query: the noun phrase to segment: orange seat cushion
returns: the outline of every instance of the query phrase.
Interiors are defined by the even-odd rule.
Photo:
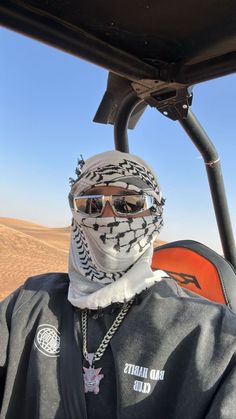
[[[181,287],[186,288],[212,301],[224,304],[226,303],[220,278],[217,270],[213,264],[209,260],[189,249],[175,247],[177,248],[155,249],[152,262],[152,270],[160,269],[167,272]]]

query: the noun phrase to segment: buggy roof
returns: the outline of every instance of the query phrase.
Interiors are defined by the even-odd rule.
[[[0,11],[0,23],[9,28],[15,30],[104,67],[114,73],[133,81],[143,79],[157,79],[189,85],[231,73],[236,70],[236,0],[177,0],[121,0],[117,1],[105,0],[1,0]]]

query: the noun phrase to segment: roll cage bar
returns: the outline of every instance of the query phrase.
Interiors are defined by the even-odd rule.
[[[43,0],[2,0],[0,6],[0,24],[98,65],[109,70],[107,89],[94,119],[95,122],[114,124],[115,148],[121,151],[129,152],[127,130],[134,127],[148,105],[154,107],[165,116],[173,120],[178,120],[202,156],[205,164],[220,237],[225,258],[236,268],[236,251],[220,163],[220,159],[213,144],[190,109],[193,97],[191,85],[232,73],[236,71],[236,27],[235,23],[236,7],[235,0],[220,3],[213,0],[205,0],[203,10],[199,6],[198,0],[190,0],[187,8],[185,0],[174,1],[166,0],[164,8],[162,0],[119,1],[118,7],[108,0],[99,0],[97,7],[92,0],[81,0],[79,4],[76,0],[47,1]]]

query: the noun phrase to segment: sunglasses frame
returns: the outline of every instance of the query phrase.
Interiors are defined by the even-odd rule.
[[[120,194],[122,195],[117,194],[105,195],[101,194],[91,195],[84,195],[74,196],[73,199],[73,206],[75,211],[82,214],[88,215],[92,217],[100,217],[102,214],[108,201],[113,211],[116,216],[125,217],[128,215],[131,216],[136,215],[157,206],[157,203],[155,199],[152,194],[148,193],[137,194],[131,193],[133,194]],[[114,197],[127,197],[130,196],[145,197],[146,199],[146,204],[148,204],[147,199],[150,198],[152,199],[152,203],[148,208],[142,209],[136,212],[128,213],[122,213],[118,212],[113,204],[113,201]],[[77,209],[76,203],[77,202],[75,201],[80,198],[102,198],[102,208],[100,213],[98,214],[89,214],[81,211]]]

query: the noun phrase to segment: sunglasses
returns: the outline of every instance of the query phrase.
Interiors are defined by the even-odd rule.
[[[92,216],[99,216],[102,214],[106,204],[106,202],[109,202],[113,210],[114,214],[118,216],[135,215],[147,210],[151,209],[152,207],[156,207],[156,202],[154,198],[151,194],[146,193],[144,194],[116,195],[111,195],[107,196],[103,195],[86,195],[74,197],[74,210],[81,213]]]

